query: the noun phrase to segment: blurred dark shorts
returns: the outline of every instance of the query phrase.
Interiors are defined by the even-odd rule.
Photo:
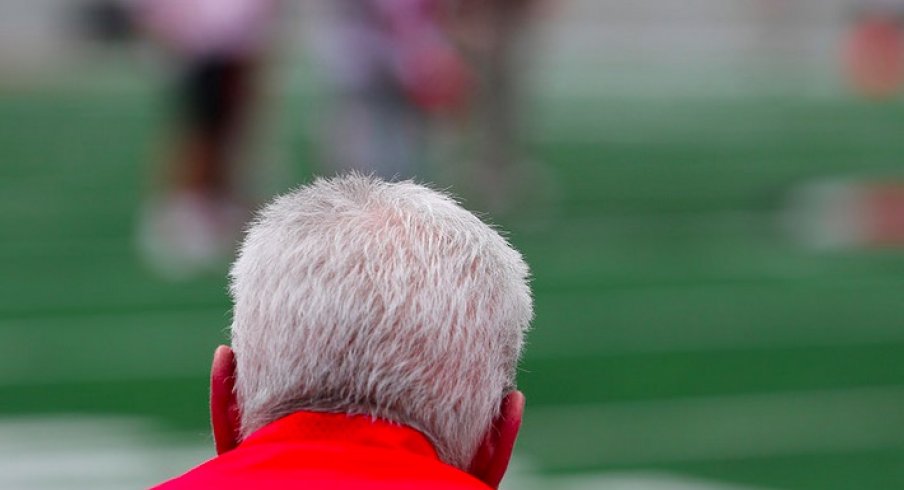
[[[186,68],[179,82],[179,109],[189,126],[208,132],[220,132],[229,127],[234,121],[242,104],[241,100],[245,97],[250,68],[246,60],[227,56],[211,55],[191,61]]]

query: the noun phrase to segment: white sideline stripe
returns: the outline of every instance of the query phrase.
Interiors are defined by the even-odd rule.
[[[126,417],[93,417],[56,415],[51,417],[20,417],[0,420],[0,489],[59,490],[143,488],[179,474],[213,455],[210,442],[162,439],[167,433],[146,420]],[[701,480],[671,473],[653,472],[620,472],[548,477],[539,475],[522,459],[515,459],[501,490],[755,490],[751,488]]]
[[[826,454],[900,447],[904,442],[904,386],[658,400],[572,406],[528,407],[521,449],[554,468],[590,467],[603,465],[642,464],[729,460],[805,454]]]
[[[0,420],[0,488],[7,489],[63,490],[144,488],[180,473],[212,456],[212,445],[199,443],[203,438],[171,438],[167,432],[143,419],[120,417],[93,417],[57,415],[50,417],[17,417]]]

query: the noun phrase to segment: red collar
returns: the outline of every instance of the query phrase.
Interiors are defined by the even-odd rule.
[[[273,442],[306,441],[340,441],[351,444],[392,449],[400,449],[433,458],[437,458],[434,448],[426,437],[414,429],[367,416],[300,411],[277,420],[256,431],[247,437],[239,446],[244,447]]]

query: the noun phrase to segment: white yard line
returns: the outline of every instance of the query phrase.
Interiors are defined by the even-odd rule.
[[[806,454],[819,454],[873,450],[901,446],[904,442],[904,386],[888,387],[657,400],[573,406],[527,407],[523,450],[554,468],[564,468],[726,460]]]
[[[68,490],[144,488],[176,475],[199,463],[213,454],[212,447],[200,437],[170,437],[169,433],[146,420],[122,417],[92,417],[56,415],[52,417],[18,417],[0,420],[0,488],[7,490]]]

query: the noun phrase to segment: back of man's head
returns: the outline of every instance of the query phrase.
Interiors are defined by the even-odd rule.
[[[443,194],[411,182],[389,183],[358,174],[318,181],[281,197],[265,208],[251,227],[231,272],[231,292],[235,301],[232,342],[236,357],[236,385],[242,433],[246,435],[281,417],[300,410],[362,414],[417,428],[432,441],[442,460],[460,468],[467,466],[497,413],[504,395],[513,389],[517,363],[532,313],[527,267],[521,257],[498,233]]]

